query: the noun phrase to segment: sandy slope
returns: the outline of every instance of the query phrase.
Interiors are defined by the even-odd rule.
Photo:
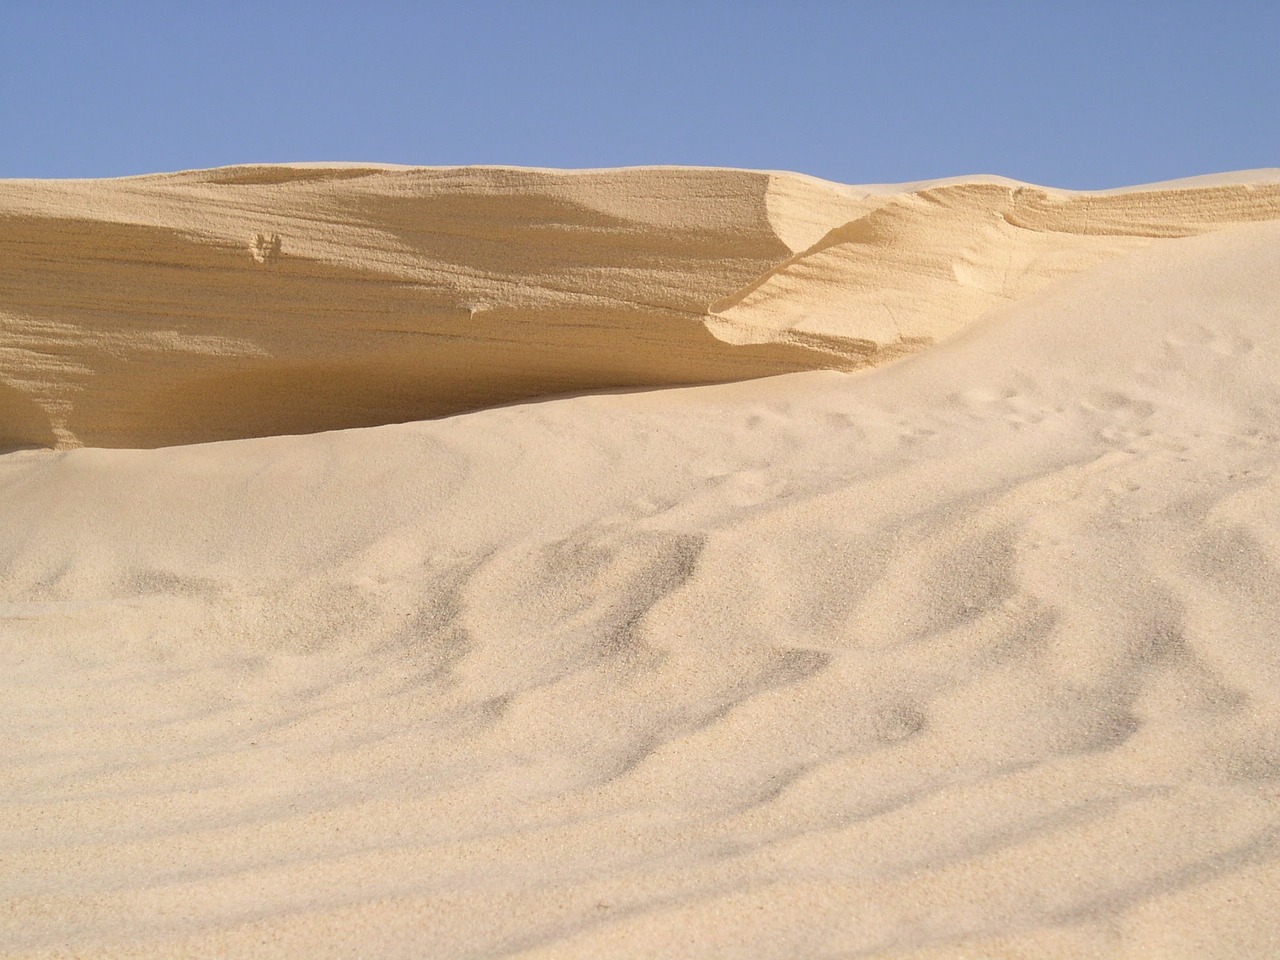
[[[23,451],[0,459],[0,953],[13,957],[1273,957],[1280,943],[1280,224],[1262,175],[1257,190],[1229,181],[1095,196],[1113,212],[1105,231],[1028,229],[1042,207],[1068,224],[1071,198],[1015,205],[1017,186],[977,183],[849,193],[889,224],[824,247],[819,226],[785,242],[807,252],[701,323],[832,334],[839,297],[865,298],[873,249],[905,258],[885,274],[883,302],[910,304],[939,333],[971,307],[983,315],[957,338],[875,371],[799,373],[750,383],[554,400],[411,424],[153,450]],[[923,248],[963,249],[970,209],[1000,198],[983,242],[1009,249],[1010,285],[980,304],[976,284],[940,295]],[[112,440],[163,428],[161,413],[84,389],[61,407],[28,388],[40,410],[71,409],[57,430],[92,421]],[[808,282],[830,289],[816,321],[789,313]],[[850,290],[814,276],[864,276]]]
[[[987,313],[1093,265],[1163,240],[1280,216],[1280,181],[1268,174],[1241,181],[1188,182],[1128,192],[1076,194],[986,178],[875,188],[849,188],[794,174],[678,168],[570,172],[495,168],[444,169],[265,166],[98,181],[0,181],[0,445],[143,447],[403,422],[517,400],[587,389],[718,382],[816,368],[849,369],[894,358],[957,332]]]

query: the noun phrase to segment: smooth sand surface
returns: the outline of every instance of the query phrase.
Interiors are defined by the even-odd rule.
[[[287,167],[209,171],[123,180],[0,183],[0,426],[9,445],[88,446],[0,455],[0,947],[4,957],[1261,958],[1280,956],[1280,196],[1274,170],[1089,195],[981,179],[856,189],[791,175],[695,170],[565,172]],[[719,381],[798,370],[758,381],[545,399],[406,424],[388,422],[588,387]]]

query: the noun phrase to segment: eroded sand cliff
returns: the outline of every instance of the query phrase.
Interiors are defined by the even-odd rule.
[[[404,422],[537,397],[598,389],[720,382],[811,369],[849,369],[890,360],[951,335],[988,313],[1093,265],[1157,242],[1280,216],[1280,185],[1267,181],[1187,184],[1129,192],[1074,194],[986,178],[897,187],[850,188],[792,174],[677,168],[571,172],[488,168],[442,169],[264,166],[98,181],[0,182],[0,445],[144,447]]]

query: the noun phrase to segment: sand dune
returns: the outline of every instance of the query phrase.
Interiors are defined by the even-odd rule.
[[[410,304],[483,293],[522,340],[501,360],[454,369],[468,405],[551,388],[553,378],[513,380],[520,363],[575,336],[551,320],[633,298],[602,339],[594,383],[623,382],[619,357],[649,336],[655,346],[631,368],[642,385],[868,362],[888,344],[946,341],[856,375],[821,368],[747,383],[573,397],[398,425],[155,449],[26,450],[0,456],[0,952],[9,957],[1272,957],[1280,953],[1280,365],[1280,230],[1268,173],[1083,196],[987,180],[848,190],[797,177],[729,172],[384,171],[257,168],[88,184],[4,184],[5,426],[12,441],[147,446],[211,434],[316,429],[356,400],[361,377],[284,376],[283,352],[334,364],[393,322],[435,315]],[[453,211],[449,238],[388,239],[424,210]],[[206,300],[179,332],[167,270]],[[389,387],[352,419],[422,411]],[[253,264],[248,237],[281,235],[280,262]],[[185,377],[218,370],[198,400]],[[275,312],[246,319],[249,289]],[[872,307],[893,309],[892,336]]]
[[[1186,184],[1129,193],[1072,194],[987,178],[895,188],[849,188],[792,174],[680,169],[567,172],[508,169],[403,169],[266,166],[100,181],[7,181],[0,192],[0,445],[146,447],[411,421],[523,399],[592,389],[720,382],[809,369],[850,369],[895,358],[958,332],[994,309],[1150,243],[1280,217],[1280,182]]]

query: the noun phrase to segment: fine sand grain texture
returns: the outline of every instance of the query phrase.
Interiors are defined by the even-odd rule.
[[[1224,958],[1280,957],[1280,184],[1272,170],[1088,195],[985,179],[854,189],[787,174],[675,169],[585,172],[299,167],[239,168],[112,181],[0,183],[0,537],[0,955],[16,958]],[[574,390],[720,381],[786,371],[767,380],[510,402]]]

